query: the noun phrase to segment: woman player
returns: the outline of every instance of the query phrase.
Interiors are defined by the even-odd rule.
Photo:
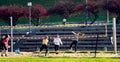
[[[1,55],[2,57],[4,53],[5,55],[6,56],[7,56],[7,52],[9,45],[8,47],[8,43],[10,36],[8,35],[3,35],[2,38],[1,43],[2,51]]]
[[[83,36],[85,34],[79,33],[81,32],[76,33],[73,31],[72,30],[72,34],[74,34],[74,40],[73,38],[72,42],[70,46],[71,51],[72,49],[72,45],[76,45],[75,46],[74,48],[76,53],[77,49],[77,44],[79,40],[79,38]]]

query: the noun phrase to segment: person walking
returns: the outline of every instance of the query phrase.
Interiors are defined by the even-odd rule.
[[[42,45],[40,49],[40,54],[41,52],[44,48],[46,49],[45,56],[47,55],[48,51],[48,45],[49,39],[48,41],[48,36],[45,36],[42,41]]]
[[[59,35],[56,35],[56,36],[53,41],[54,42],[54,46],[55,52],[57,55],[59,50],[60,45],[62,45],[63,44]]]

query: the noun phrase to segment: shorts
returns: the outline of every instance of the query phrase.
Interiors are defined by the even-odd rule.
[[[2,50],[7,50],[7,48],[5,44],[3,43],[1,43]]]

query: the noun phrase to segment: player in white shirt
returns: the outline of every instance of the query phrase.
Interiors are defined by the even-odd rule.
[[[54,38],[54,42],[53,40],[55,47],[54,45],[55,51],[55,53],[58,54],[58,52],[60,45],[62,45],[63,44],[59,35],[58,35]]]

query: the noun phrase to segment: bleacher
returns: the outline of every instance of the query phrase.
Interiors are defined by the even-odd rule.
[[[43,37],[47,35],[49,36],[49,49],[52,50],[54,49],[53,39],[55,35],[59,34],[60,35],[63,42],[63,44],[60,49],[62,50],[66,50],[70,48],[69,47],[72,41],[73,35],[71,32],[71,31],[80,32],[84,33],[85,35],[85,37],[84,38],[80,38],[78,44],[78,50],[91,50],[91,51],[95,49],[97,37],[97,33],[98,35],[98,50],[105,50],[106,47],[108,51],[109,49],[110,51],[113,50],[113,45],[111,43],[110,38],[112,35],[112,27],[110,24],[108,27],[108,36],[105,36],[105,26],[83,26],[85,27],[81,26],[76,26],[66,27],[68,26],[64,27],[65,26],[61,27],[52,27],[46,28],[48,27],[42,28],[31,28],[32,33],[28,34],[25,33],[29,31],[29,28],[19,29],[15,29],[13,30],[14,36],[14,48],[15,50],[18,46],[21,50],[22,51],[35,51],[41,46],[42,38]],[[120,25],[117,25],[117,37],[118,51],[120,48]],[[10,34],[10,29],[1,29],[1,34]],[[10,42],[9,43],[10,45]]]

